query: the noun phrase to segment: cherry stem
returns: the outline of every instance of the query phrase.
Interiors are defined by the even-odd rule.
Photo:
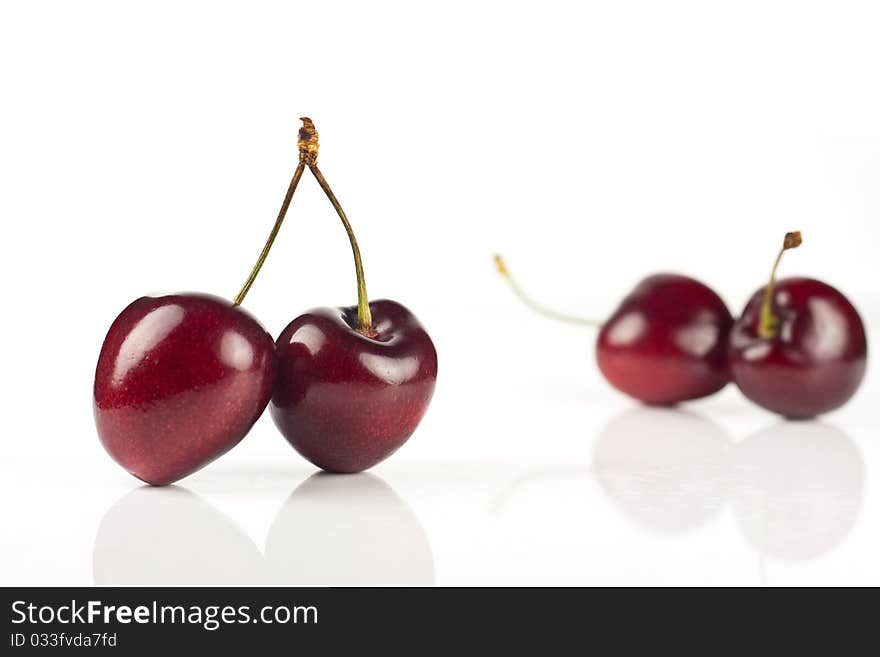
[[[498,271],[507,281],[514,293],[528,306],[538,313],[556,320],[579,325],[585,325],[598,328],[602,326],[602,322],[596,320],[574,316],[552,310],[547,308],[536,302],[524,292],[511,275],[505,262],[500,255],[495,254],[494,258],[495,264]]]
[[[786,233],[782,246],[775,259],[767,286],[765,287],[763,300],[760,312],[760,317],[757,331],[759,336],[766,339],[772,339],[777,336],[780,320],[773,312],[773,300],[776,272],[785,251],[796,248],[802,244],[802,237],[799,231]]]
[[[301,153],[300,158],[300,162],[295,171],[290,183],[277,218],[261,253],[247,279],[233,301],[236,306],[242,303],[258,275],[270,251],[286,215],[296,189],[303,174],[306,166]]]
[[[336,211],[347,233],[351,246],[354,259],[357,280],[358,294],[358,311],[359,331],[368,337],[375,337],[379,334],[373,329],[371,311],[369,305],[361,256],[359,248],[354,232],[340,203],[333,192],[329,184],[318,167],[317,160],[319,147],[318,134],[312,121],[307,117],[302,117],[303,126],[300,130],[300,149],[301,157],[312,173]]]

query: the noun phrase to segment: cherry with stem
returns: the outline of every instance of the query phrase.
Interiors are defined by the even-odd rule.
[[[764,291],[760,314],[760,322],[758,326],[758,333],[761,338],[771,339],[777,336],[780,322],[779,318],[773,313],[773,303],[776,272],[784,254],[787,250],[799,247],[802,242],[802,234],[798,231],[786,233],[781,247],[772,266],[768,283]]]
[[[634,398],[651,405],[669,405],[710,395],[724,387],[729,379],[724,360],[726,338],[733,320],[724,303],[714,291],[695,279],[675,274],[656,274],[643,279],[605,322],[557,312],[533,300],[516,282],[503,259],[496,254],[495,264],[498,271],[507,281],[514,293],[527,305],[540,314],[562,322],[599,328],[595,354],[600,370],[612,386]]]
[[[746,397],[761,406],[791,419],[811,418],[838,408],[848,401],[859,388],[865,374],[867,359],[866,333],[859,314],[847,297],[834,287],[816,279],[800,277],[777,280],[776,274],[784,252],[802,245],[801,232],[788,232],[773,264],[767,284],[753,294],[731,331],[727,357],[732,379]]]
[[[96,367],[93,398],[95,420],[100,440],[113,459],[137,478],[154,485],[169,484],[197,470],[233,447],[244,437],[269,403],[276,374],[275,345],[258,320],[241,306],[264,263],[283,222],[306,165],[303,151],[272,230],[252,271],[233,301],[193,292],[137,299],[120,313],[106,335]]]
[[[303,125],[299,133],[301,160],[308,167],[329,200],[343,224],[349,239],[353,255],[356,273],[358,293],[358,313],[359,331],[369,337],[376,337],[376,332],[372,326],[372,317],[368,299],[361,255],[357,241],[351,225],[340,203],[319,168],[317,161],[319,146],[319,140],[317,131],[311,119],[307,117],[302,117]]]
[[[314,309],[294,319],[276,339],[276,354],[279,369],[270,407],[276,425],[287,440],[301,455],[324,470],[340,473],[360,472],[385,459],[407,441],[420,422],[432,397],[437,375],[437,354],[430,336],[413,314],[401,304],[390,300],[368,301],[360,250],[351,225],[338,199],[318,166],[318,133],[312,121],[304,116],[300,135],[300,151],[303,163],[313,174],[342,222],[348,236],[354,260],[357,279],[358,302],[356,307]]]

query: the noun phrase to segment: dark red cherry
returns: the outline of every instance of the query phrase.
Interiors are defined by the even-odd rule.
[[[252,271],[232,303],[217,297],[198,294],[181,294],[159,297],[141,297],[126,308],[115,320],[104,341],[97,365],[94,387],[94,411],[99,437],[110,455],[131,474],[153,485],[169,484],[201,468],[237,444],[263,412],[271,396],[275,372],[274,341],[254,317],[240,307],[263,264],[281,226],[305,167],[303,152],[272,230]]]
[[[373,335],[369,337],[360,332],[357,307],[313,310],[293,320],[280,335],[276,344],[278,374],[271,405],[271,413],[279,430],[297,451],[318,467],[331,472],[350,473],[366,470],[391,455],[411,436],[422,418],[433,395],[437,372],[437,355],[429,335],[411,312],[395,301],[381,300],[370,303]]]
[[[807,418],[819,415],[840,407],[850,399],[859,387],[865,373],[867,360],[867,343],[865,329],[857,311],[846,297],[835,288],[818,280],[806,278],[791,278],[778,281],[773,292],[773,311],[779,320],[773,337],[763,337],[758,333],[765,289],[756,291],[732,330],[729,347],[729,357],[732,379],[746,397],[763,407],[790,418]]]
[[[322,469],[338,473],[355,473],[370,468],[396,451],[413,433],[425,412],[433,394],[437,372],[437,354],[429,335],[411,312],[397,302],[386,300],[369,303],[360,252],[351,226],[341,205],[318,167],[318,134],[311,120],[303,116],[299,137],[300,160],[306,164],[336,211],[347,233],[352,250],[357,280],[358,302],[357,307],[313,310],[293,320],[279,336],[276,346],[279,370],[271,407],[272,416],[281,433],[300,454]]]
[[[728,355],[733,380],[747,398],[768,409],[790,418],[809,418],[836,409],[848,401],[857,390],[865,374],[867,359],[867,343],[865,329],[857,311],[843,294],[828,284],[810,278],[791,278],[777,282],[774,277],[784,251],[801,246],[800,232],[787,233],[772,268],[768,284],[754,294],[731,332]]]
[[[178,294],[159,297],[141,297],[121,312],[110,328],[99,355],[94,384],[94,411],[99,436],[106,450],[119,464],[139,479],[154,485],[169,484],[203,467],[239,443],[261,414],[270,400],[275,371],[274,344],[270,336],[250,313],[226,300],[206,295]]]
[[[649,404],[667,405],[708,396],[722,389],[729,380],[725,359],[726,341],[733,319],[721,298],[711,289],[695,279],[675,274],[656,274],[643,279],[602,326],[596,344],[596,355],[599,368],[611,385],[628,395]]]
[[[532,300],[516,283],[501,257],[496,255],[495,262],[499,273],[507,279],[513,290],[525,303],[541,314],[563,321],[600,328],[596,344],[596,356],[600,370],[611,385],[629,396],[651,405],[669,405],[710,395],[724,387],[729,380],[725,359],[726,341],[733,319],[722,299],[711,289],[697,280],[677,274],[655,274],[642,280],[605,323],[581,318],[550,310]]]

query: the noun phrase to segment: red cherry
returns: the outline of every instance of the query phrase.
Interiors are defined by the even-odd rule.
[[[433,394],[437,372],[437,355],[429,335],[411,312],[393,300],[371,302],[374,336],[369,338],[358,330],[357,308],[317,309],[298,317],[287,326],[277,340],[278,376],[271,404],[271,413],[279,430],[297,451],[318,467],[331,472],[350,473],[366,470],[391,455],[411,436],[426,411]]]
[[[848,299],[836,289],[818,280],[806,278],[790,278],[777,282],[774,294],[774,305],[780,318],[777,338],[763,338],[757,333],[764,293],[760,290],[756,292],[735,324],[730,339],[729,356],[732,378],[743,393],[754,402],[770,410],[790,418],[808,418],[825,413],[841,406],[851,398],[858,388],[865,374],[867,359],[867,344],[865,330],[859,315]]]
[[[96,371],[94,387],[95,418],[100,439],[111,456],[133,475],[152,485],[167,485],[201,468],[237,444],[263,412],[270,399],[275,374],[274,341],[252,315],[239,307],[264,263],[284,218],[305,167],[302,154],[272,231],[250,275],[232,303],[216,297],[192,294],[140,298],[127,307],[116,319],[104,340]]]
[[[95,417],[99,436],[108,453],[131,474],[152,485],[165,485],[194,472],[238,444],[259,417],[269,401],[275,374],[274,345],[271,337],[247,311],[222,299],[203,295],[181,294],[159,297],[142,297],[127,307],[113,323],[103,343],[96,370],[94,389]]]
[[[411,312],[397,302],[385,300],[369,304],[359,248],[349,221],[318,166],[318,134],[311,120],[304,118],[300,133],[300,151],[305,162],[332,204],[345,228],[351,243],[358,285],[358,307],[314,310],[293,320],[279,336],[276,346],[279,370],[272,401],[272,415],[280,431],[296,450],[318,467],[336,473],[356,473],[371,467],[396,451],[413,433],[425,412],[433,394],[437,371],[437,354],[429,335]]]
[[[730,336],[728,355],[733,381],[748,398],[767,409],[790,418],[809,418],[839,408],[852,397],[864,377],[867,361],[867,341],[864,326],[858,312],[843,294],[831,286],[815,279],[797,278],[775,281],[775,272],[784,251],[801,245],[800,233],[789,233],[773,267],[769,284],[755,293],[736,322]]]
[[[725,362],[726,341],[733,319],[721,298],[707,286],[692,278],[674,274],[656,274],[643,279],[602,326],[596,344],[596,357],[600,369],[609,383],[625,394],[652,405],[667,405],[708,396],[723,388],[729,379]]]
[[[496,266],[522,300],[538,312],[556,319],[600,328],[596,344],[596,355],[600,370],[611,385],[629,396],[651,405],[669,405],[710,395],[724,387],[729,380],[725,359],[726,341],[733,319],[721,298],[707,286],[692,278],[674,274],[656,274],[643,279],[605,323],[570,316],[546,309],[529,298],[513,279],[500,256],[495,256]]]

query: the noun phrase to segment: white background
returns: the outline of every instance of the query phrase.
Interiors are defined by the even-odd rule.
[[[6,2],[0,10],[0,184],[4,430],[0,444],[0,584],[41,584],[234,582],[508,584],[880,584],[880,453],[875,362],[853,402],[816,423],[787,424],[749,403],[733,388],[677,411],[648,411],[608,388],[594,366],[592,331],[548,322],[522,308],[492,271],[491,252],[501,250],[525,287],[551,305],[602,318],[643,275],[662,269],[689,273],[712,285],[736,312],[763,281],[784,231],[802,229],[805,246],[785,257],[782,274],[809,274],[841,287],[861,310],[875,345],[880,314],[876,256],[880,234],[880,15],[875,3],[822,2],[360,3]],[[298,116],[312,116],[321,134],[321,166],[348,211],[362,247],[370,294],[406,303],[427,324],[440,354],[440,376],[433,405],[418,431],[400,452],[365,476],[307,479],[315,470],[290,449],[265,415],[240,447],[171,490],[142,489],[103,452],[94,431],[90,398],[95,363],[105,331],[120,310],[143,293],[197,290],[232,297],[257,257],[295,166]],[[346,236],[314,181],[305,177],[269,262],[245,303],[273,335],[310,306],[354,304],[355,284]]]

